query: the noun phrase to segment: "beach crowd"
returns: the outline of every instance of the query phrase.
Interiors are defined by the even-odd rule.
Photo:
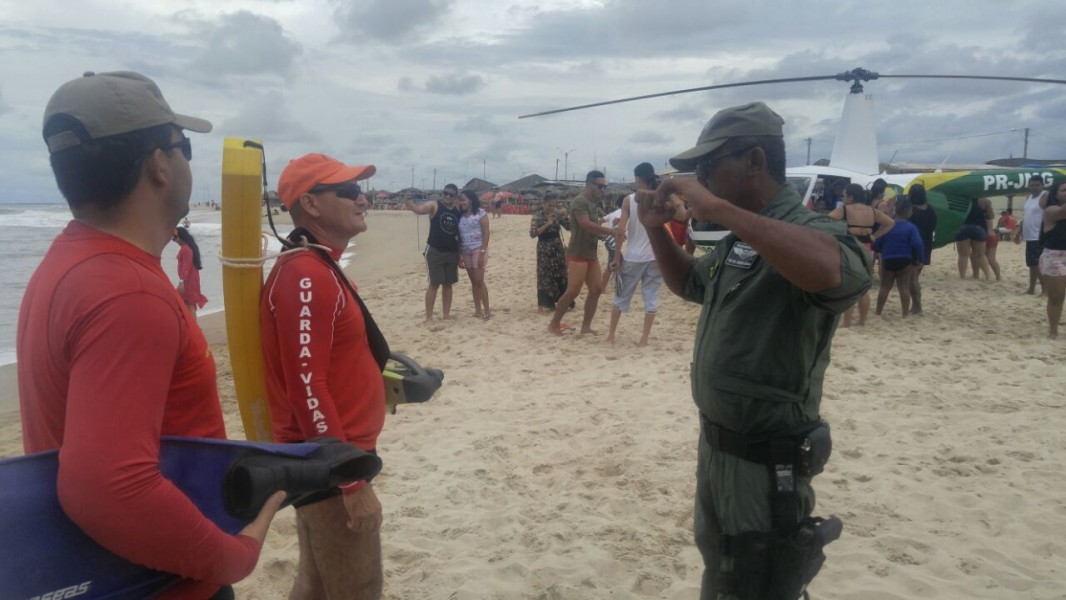
[[[937,216],[920,184],[894,196],[883,181],[831,190],[811,210],[785,178],[784,120],[758,101],[717,111],[700,132],[694,146],[669,159],[675,170],[695,176],[660,177],[649,162],[635,165],[633,192],[610,197],[604,172],[591,169],[579,194],[570,199],[549,192],[532,213],[528,234],[535,242],[536,271],[529,298],[548,320],[545,335],[598,336],[592,326],[603,293],[610,293],[610,324],[604,343],[617,343],[622,314],[629,312],[639,285],[644,315],[638,347],[650,342],[663,288],[701,307],[689,374],[700,427],[693,530],[704,564],[702,599],[799,598],[825,561],[824,548],[841,534],[840,519],[816,516],[812,480],[825,469],[832,446],[829,426],[821,416],[822,387],[835,328],[866,325],[876,273],[875,315],[883,316],[892,289],[898,292],[902,318],[924,315],[921,272],[931,261]],[[231,585],[252,573],[283,493],[272,494],[245,529],[230,535],[211,522],[159,469],[160,437],[166,435],[225,438],[213,358],[194,316],[205,300],[198,290],[199,249],[180,221],[190,207],[192,143],[184,132],[210,132],[210,122],[173,112],[155,83],[137,72],[89,73],[60,87],[46,106],[43,132],[55,178],[75,218],[54,243],[29,284],[19,321],[18,370],[25,452],[59,449],[58,495],[65,513],[96,542],[129,561],[178,576],[163,598],[233,598]],[[353,238],[366,231],[370,202],[361,184],[377,170],[313,152],[291,159],[278,179],[278,198],[295,225],[264,284],[258,313],[274,441],[291,444],[330,436],[375,455],[386,412],[382,372],[390,355],[387,341],[338,260]],[[300,559],[290,598],[381,598],[384,582],[381,547],[382,507],[370,480],[356,480],[329,487],[295,504]],[[1066,182],[1046,183],[1037,176],[1031,182],[1021,223],[1005,212],[997,223],[989,200],[976,198],[954,239],[960,276],[1000,278],[995,252],[1000,238],[1024,243],[1032,293],[1046,294],[1049,337],[1056,338],[1066,284]],[[440,319],[453,319],[460,268],[468,274],[474,318],[502,319],[490,306],[492,220],[475,193],[448,183],[439,198],[404,208],[431,220],[426,246],[425,323]],[[179,244],[180,289],[175,290],[156,258],[171,240]],[[693,233],[710,222],[729,232],[709,251],[699,250]],[[563,322],[584,292],[580,327]]]

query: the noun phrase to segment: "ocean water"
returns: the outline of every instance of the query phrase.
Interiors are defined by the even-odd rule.
[[[16,361],[15,344],[19,307],[29,279],[40,262],[52,241],[73,217],[65,204],[0,204],[0,239],[6,243],[7,254],[0,269],[0,364],[8,364]],[[200,311],[200,315],[223,310],[222,266],[218,257],[221,243],[221,212],[194,211],[189,215],[190,229],[200,249],[203,268],[200,273],[202,292],[208,299],[206,306]],[[176,285],[177,281],[177,244],[171,243],[162,251],[161,262],[164,271]],[[280,249],[280,243],[271,238],[267,253],[277,253]],[[354,254],[352,246],[341,262],[345,265]],[[286,235],[291,228],[279,229],[280,235]],[[271,260],[264,267],[269,272]]]

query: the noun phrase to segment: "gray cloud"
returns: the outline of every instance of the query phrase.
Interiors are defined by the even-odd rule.
[[[455,0],[371,0],[364,2],[343,3],[336,13],[343,31],[355,32],[374,39],[386,42],[398,42],[410,38],[413,34],[431,27],[447,14]],[[346,35],[343,39],[355,42],[358,37]]]
[[[280,92],[271,90],[249,96],[236,115],[225,121],[218,128],[220,132],[228,136],[261,138],[265,144],[284,142],[318,142],[318,137],[307,130],[291,116],[285,97]]]
[[[628,139],[629,142],[637,144],[656,145],[665,145],[674,143],[674,138],[662,134],[655,131],[646,130],[639,131],[631,135]]]
[[[593,60],[570,66],[567,70],[572,74],[584,76],[601,76],[605,74],[606,70],[601,62],[597,60]]]
[[[454,131],[465,133],[479,133],[489,135],[500,135],[505,129],[491,117],[487,115],[473,116],[455,124]]]
[[[213,120],[225,132],[265,139],[274,177],[286,158],[316,149],[379,166],[378,187],[391,180],[408,186],[414,164],[418,184],[438,168],[438,182],[481,176],[483,155],[489,180],[508,181],[524,171],[553,175],[563,149],[579,148],[569,156],[569,171],[580,174],[595,166],[606,167],[612,180],[631,178],[632,166],[645,160],[661,168],[666,158],[692,144],[706,120],[721,107],[763,99],[785,117],[789,165],[804,164],[809,137],[812,161],[830,154],[847,85],[828,81],[747,87],[661,98],[535,119],[516,120],[518,114],[676,89],[749,80],[831,74],[860,66],[886,74],[915,73],[1004,74],[1061,78],[1066,71],[1066,46],[1053,28],[1066,17],[1066,2],[1015,0],[1006,8],[976,10],[972,0],[877,3],[843,0],[819,11],[764,0],[727,6],[702,0],[670,0],[652,5],[643,0],[565,0],[545,4],[442,0],[328,0],[323,4],[260,0],[246,5],[252,13],[218,14],[143,3],[132,9],[116,0],[100,0],[91,11],[56,20],[56,0],[11,5],[8,24],[0,27],[6,77],[1,102],[10,108],[0,119],[0,155],[17,168],[0,175],[7,190],[31,174],[30,157],[14,150],[21,141],[40,152],[39,106],[58,84],[87,70],[133,69],[155,78],[176,109]],[[1031,84],[883,79],[865,85],[874,98],[881,159],[974,162],[1023,152],[1022,129],[1030,128],[1029,156],[1060,159],[1066,132],[1064,88]],[[197,142],[196,181],[216,181],[219,144]],[[899,21],[906,14],[922,14],[922,20]],[[48,175],[46,155],[37,166]],[[341,31],[343,44],[328,34]],[[53,183],[41,195],[55,195]]]
[[[352,155],[365,155],[369,150],[380,151],[396,146],[396,139],[391,135],[380,133],[368,133],[356,135],[347,147],[347,154]]]
[[[431,77],[426,81],[425,92],[452,95],[465,95],[475,93],[484,87],[485,81],[480,75],[470,74],[455,73],[453,74]]]
[[[202,53],[192,61],[191,68],[206,76],[241,75],[275,75],[285,77],[289,75],[296,59],[302,51],[301,46],[287,37],[280,24],[273,19],[242,10],[233,14],[223,15],[215,24],[199,21],[189,23],[200,38],[203,49]]]
[[[652,118],[664,121],[671,121],[684,122],[701,120],[705,120],[710,117],[706,110],[689,105],[683,105],[675,108],[657,112],[652,115]]]

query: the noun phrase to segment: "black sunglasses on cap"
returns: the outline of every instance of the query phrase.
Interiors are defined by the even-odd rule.
[[[345,182],[347,183],[324,185],[319,185],[312,188],[308,193],[315,193],[334,192],[338,197],[353,200],[357,200],[362,193],[361,187],[356,182]]]

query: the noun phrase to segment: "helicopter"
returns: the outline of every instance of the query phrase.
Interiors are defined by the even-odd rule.
[[[808,208],[813,208],[816,197],[838,183],[856,183],[868,190],[879,177],[888,184],[886,195],[904,195],[916,184],[924,185],[930,205],[937,214],[938,222],[934,237],[934,247],[941,247],[951,243],[969,211],[974,199],[1027,193],[1028,180],[1033,176],[1039,176],[1047,188],[1056,180],[1066,179],[1066,168],[1053,167],[989,169],[890,174],[881,170],[878,158],[872,95],[866,93],[863,84],[877,79],[898,78],[984,80],[1066,84],[1066,80],[1020,77],[965,75],[881,74],[860,67],[833,75],[770,79],[703,86],[606,101],[522,115],[520,119],[531,118],[628,102],[703,91],[747,86],[833,80],[851,83],[844,105],[828,166],[810,165],[785,169],[787,181],[796,188]],[[690,228],[690,235],[697,245],[712,246],[730,232],[720,227],[695,224]]]

